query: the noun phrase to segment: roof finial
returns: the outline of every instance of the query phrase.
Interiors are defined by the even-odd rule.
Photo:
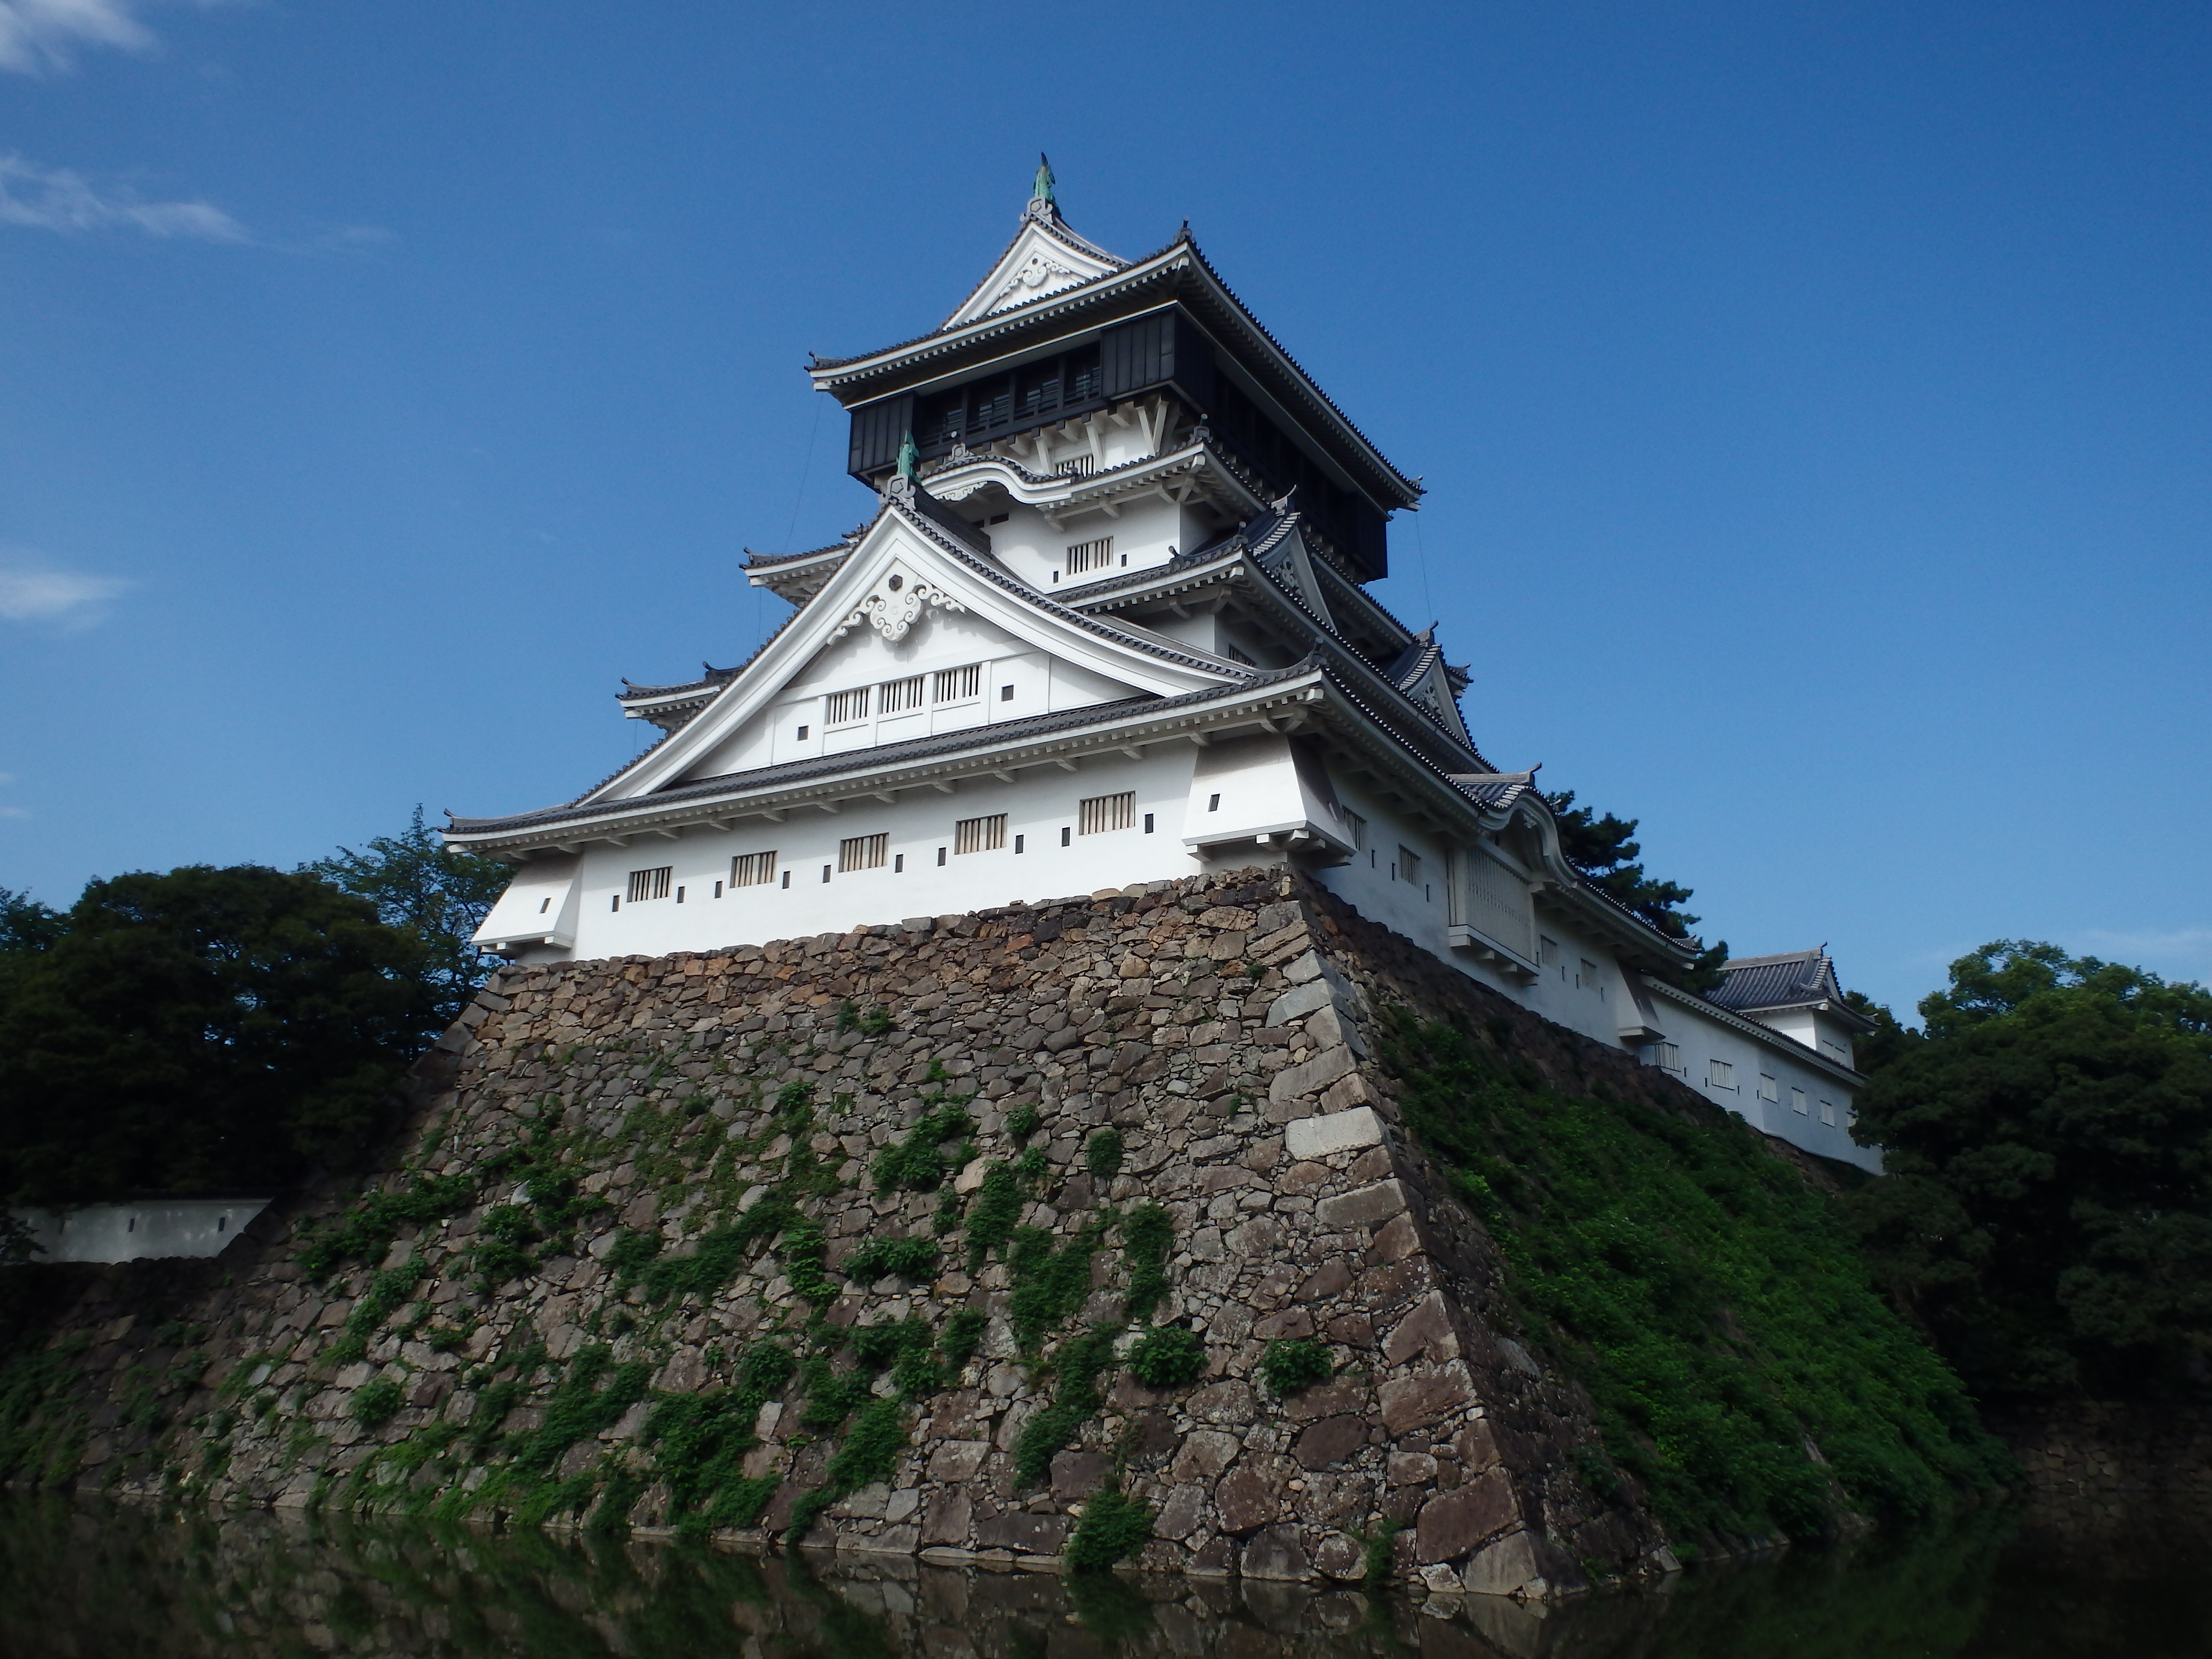
[[[1031,201],[1032,209],[1041,203],[1056,216],[1057,211],[1054,177],[1047,156],[1041,151],[1039,167],[1034,178]]]
[[[912,433],[909,428],[905,434],[896,458],[896,475],[910,481],[917,478],[919,459],[918,449]]]

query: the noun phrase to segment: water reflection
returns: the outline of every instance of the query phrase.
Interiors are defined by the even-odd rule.
[[[2119,1540],[2065,1543],[2008,1513],[1985,1515],[1944,1530],[1692,1575],[1667,1595],[1600,1598],[1548,1611],[1477,1599],[1455,1608],[1285,1586],[963,1572],[892,1561],[756,1559],[710,1549],[242,1513],[163,1517],[145,1510],[14,1496],[0,1501],[0,1653],[27,1656],[224,1655],[228,1659],[311,1654],[702,1659],[708,1656],[842,1659],[1106,1659],[1106,1655],[1277,1659],[1419,1655],[1420,1659],[2084,1659],[2108,1655],[2154,1659],[2212,1652],[2212,1579],[2201,1542],[2167,1527]]]

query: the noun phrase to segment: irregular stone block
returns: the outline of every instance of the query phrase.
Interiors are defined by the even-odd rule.
[[[1474,1481],[1431,1498],[1420,1510],[1416,1529],[1416,1557],[1423,1563],[1457,1560],[1516,1519],[1516,1509],[1510,1481],[1503,1469],[1493,1469]]]
[[[1304,1429],[1292,1446],[1292,1456],[1308,1470],[1319,1470],[1346,1461],[1365,1449],[1368,1443],[1368,1427],[1364,1419],[1349,1414],[1323,1418]]]
[[[1187,1436],[1172,1464],[1170,1473],[1177,1481],[1217,1479],[1226,1470],[1240,1449],[1237,1437],[1217,1430],[1199,1429]]]
[[[1207,1423],[1241,1425],[1250,1423],[1254,1418],[1253,1400],[1249,1384],[1234,1379],[1218,1382],[1200,1390],[1191,1396],[1188,1407],[1192,1417]]]
[[[970,1531],[972,1504],[969,1492],[962,1487],[952,1487],[933,1490],[926,1497],[919,1541],[923,1544],[965,1545]]]
[[[927,1467],[927,1477],[934,1482],[959,1483],[972,1480],[982,1466],[992,1449],[988,1441],[968,1440],[942,1442],[932,1454]]]
[[[1295,1120],[1285,1127],[1285,1147],[1290,1158],[1299,1159],[1317,1159],[1380,1144],[1384,1137],[1381,1120],[1372,1109],[1362,1109]]]
[[[1384,1340],[1382,1349],[1385,1359],[1394,1366],[1403,1364],[1419,1356],[1438,1364],[1458,1356],[1462,1350],[1442,1292],[1432,1290],[1393,1328]]]
[[[1534,1541],[1526,1531],[1516,1531],[1489,1544],[1470,1560],[1462,1577],[1462,1587],[1472,1595],[1510,1595],[1541,1589],[1543,1579]]]
[[[1239,1469],[1224,1477],[1215,1487],[1214,1502],[1222,1530],[1238,1534],[1251,1532],[1274,1521],[1279,1512],[1279,1499],[1264,1478],[1251,1469]]]
[[[1203,1515],[1206,1489],[1197,1485],[1182,1485],[1174,1488],[1161,1506],[1154,1523],[1154,1533],[1160,1537],[1178,1540],[1187,1538],[1197,1528]]]
[[[1294,1525],[1270,1526],[1250,1540],[1242,1552],[1238,1567],[1245,1579],[1300,1582],[1312,1576],[1312,1565]]]
[[[1068,1516],[1016,1511],[976,1519],[973,1532],[979,1547],[1010,1549],[1020,1553],[1049,1555],[1058,1553],[1073,1522]]]
[[[1062,1451],[1053,1457],[1050,1465],[1050,1488],[1054,1498],[1063,1503],[1079,1501],[1097,1490],[1110,1467],[1109,1459],[1095,1452]]]
[[[1394,1437],[1416,1428],[1428,1426],[1472,1402],[1474,1395],[1462,1368],[1457,1363],[1431,1374],[1388,1380],[1376,1390],[1385,1431]]]
[[[1340,1044],[1320,1053],[1302,1064],[1285,1066],[1270,1079],[1270,1099],[1279,1103],[1317,1093],[1352,1070],[1356,1062],[1350,1048]]]
[[[1316,977],[1279,995],[1269,1006],[1265,1022],[1267,1026],[1279,1026],[1304,1018],[1330,1004],[1333,997],[1332,988],[1325,980]]]
[[[1340,1582],[1358,1581],[1364,1577],[1365,1571],[1365,1549],[1360,1542],[1341,1533],[1334,1533],[1322,1540],[1312,1553],[1315,1570],[1324,1577]]]
[[[1316,1209],[1322,1225],[1334,1231],[1371,1227],[1408,1209],[1411,1197],[1401,1182],[1393,1177],[1336,1197],[1322,1200]]]

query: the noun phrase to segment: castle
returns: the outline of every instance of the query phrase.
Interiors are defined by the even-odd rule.
[[[1071,229],[1043,167],[1014,238],[980,284],[940,325],[909,342],[809,366],[814,384],[851,413],[848,473],[878,496],[868,523],[828,548],[748,560],[748,577],[795,608],[750,660],[681,684],[628,685],[618,701],[665,734],[632,763],[567,805],[504,817],[453,818],[446,842],[519,866],[476,942],[522,964],[701,951],[1182,878],[1213,868],[1295,865],[1359,912],[1544,1018],[1662,1067],[1762,1130],[1820,1155],[1880,1167],[1850,1136],[1853,1038],[1867,1030],[1820,950],[1735,961],[1713,992],[1680,988],[1693,950],[1614,902],[1575,869],[1533,773],[1501,771],[1475,745],[1457,702],[1469,675],[1366,591],[1388,572],[1389,518],[1417,507],[1421,489],[1379,452],[1220,279],[1186,228],[1156,254],[1127,261]]]

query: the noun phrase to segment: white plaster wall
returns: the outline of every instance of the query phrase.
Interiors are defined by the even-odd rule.
[[[793,679],[778,700],[685,773],[685,780],[703,779],[985,725],[1093,705],[1137,695],[1132,688],[1075,665],[1054,659],[972,615],[936,610],[928,622],[894,645],[872,627],[860,626],[817,654]],[[881,708],[883,683],[971,664],[981,665],[978,698],[943,705],[933,700],[933,685],[925,686],[923,706],[885,716]],[[872,688],[867,719],[832,730],[825,720],[827,694],[864,686]]]
[[[911,789],[896,804],[850,802],[836,815],[799,810],[781,825],[751,818],[726,831],[694,827],[672,840],[651,835],[621,848],[600,844],[584,849],[575,948],[525,952],[524,961],[702,951],[1050,898],[1192,875],[1206,866],[1182,845],[1182,830],[1196,750],[1188,744],[1158,745],[1139,762],[1118,757],[1085,762],[1075,773],[1031,767],[1010,785],[991,781],[963,781],[951,795]],[[1127,790],[1134,793],[1134,828],[1087,836],[1075,833],[1079,799]],[[951,853],[956,820],[1002,812],[1009,817],[1005,849],[965,854]],[[727,887],[734,855],[773,850],[791,885]],[[837,872],[840,840],[880,832],[889,836],[888,862],[880,869]],[[632,871],[665,865],[673,870],[670,898],[615,906]]]
[[[45,1251],[34,1261],[109,1263],[155,1258],[216,1256],[270,1201],[265,1197],[165,1200],[96,1205],[61,1212],[33,1208],[14,1212]]]
[[[1157,495],[1085,510],[1056,524],[1038,508],[1019,505],[1008,507],[1005,521],[984,525],[994,556],[1016,576],[1048,596],[1168,561],[1171,550],[1187,551],[1208,532],[1200,528],[1187,510]],[[1108,537],[1114,538],[1112,565],[1072,574],[1066,568],[1066,550],[1070,546]],[[963,508],[972,516],[977,507],[969,504]]]
[[[1747,1017],[1840,1064],[1853,1065],[1854,1048],[1851,1034],[1838,1021],[1808,1009],[1794,1009],[1751,1014]]]
[[[1852,1089],[1820,1067],[1795,1058],[1792,1050],[1804,1046],[1785,1037],[1764,1042],[1672,1000],[1654,997],[1657,1022],[1680,1055],[1681,1080],[1765,1132],[1820,1155],[1879,1172],[1880,1153],[1857,1145],[1848,1133]],[[1711,1061],[1724,1061],[1733,1068],[1732,1088],[1712,1082]],[[1760,1074],[1773,1077],[1778,1099],[1769,1103],[1758,1097]],[[1807,1109],[1802,1115],[1793,1109],[1793,1090],[1802,1091]],[[1820,1105],[1828,1102],[1836,1121],[1832,1125],[1821,1122]]]

